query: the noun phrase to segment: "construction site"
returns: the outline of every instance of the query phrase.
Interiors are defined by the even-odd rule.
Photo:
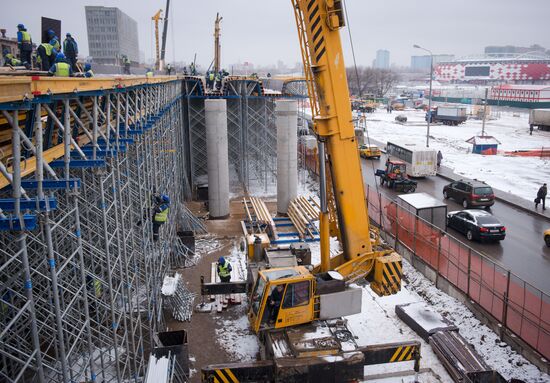
[[[33,67],[15,65],[0,69],[0,382],[29,383],[340,382],[452,382],[477,383],[550,382],[550,299],[511,279],[510,272],[501,269],[363,181],[365,167],[357,149],[365,131],[352,113],[341,39],[348,25],[343,0],[290,0],[287,5],[300,44],[303,74],[280,76],[222,74],[219,13],[215,18],[212,70],[219,78],[190,69],[167,74],[165,60],[168,7],[154,15],[156,64],[144,74],[85,75],[82,64],[71,78],[53,75]]]

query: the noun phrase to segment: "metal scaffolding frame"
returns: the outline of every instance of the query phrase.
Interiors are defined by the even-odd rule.
[[[248,190],[252,185],[266,189],[270,183],[275,182],[276,174],[276,133],[274,109],[275,97],[282,97],[281,93],[275,94],[266,94],[259,80],[240,78],[228,78],[224,83],[221,90],[215,93],[209,93],[204,91],[203,79],[198,77],[185,77],[184,82],[184,122],[187,130],[190,166],[191,172],[189,176],[190,183],[193,187],[206,182],[207,167],[206,148],[206,132],[204,112],[204,100],[211,98],[223,98],[227,100],[228,138],[229,164],[236,171],[236,175],[241,185]]]
[[[147,365],[146,356],[155,345],[154,334],[164,329],[160,291],[163,274],[169,269],[172,245],[177,237],[176,225],[163,225],[159,242],[153,242],[151,217],[152,197],[157,193],[168,194],[172,199],[170,217],[184,215],[183,201],[189,190],[188,167],[187,138],[183,129],[182,82],[171,79],[134,78],[126,80],[69,80],[44,84],[39,80],[29,80],[33,96],[0,103],[0,130],[11,133],[9,150],[2,150],[0,205],[0,382],[109,382],[138,381],[143,378]]]

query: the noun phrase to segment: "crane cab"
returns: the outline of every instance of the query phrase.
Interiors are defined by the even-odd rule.
[[[300,265],[295,267],[267,269],[258,271],[258,275],[250,297],[250,306],[248,315],[251,327],[256,333],[266,329],[277,329],[311,322],[315,319],[314,306],[315,277],[304,267]]]

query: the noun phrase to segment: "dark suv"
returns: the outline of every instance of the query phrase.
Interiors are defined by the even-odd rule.
[[[491,187],[484,182],[475,180],[458,180],[443,187],[443,195],[445,199],[452,198],[463,205],[464,208],[473,207],[485,207],[487,208],[493,205],[495,201],[494,193]]]

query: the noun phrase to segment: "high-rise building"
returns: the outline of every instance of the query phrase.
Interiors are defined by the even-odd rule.
[[[431,59],[430,55],[422,55],[420,56],[411,56],[411,69],[414,71],[430,71],[430,59]],[[444,54],[438,55],[433,55],[433,62],[434,68],[439,62],[454,61],[454,55]]]
[[[109,64],[115,64],[120,63],[120,60],[124,54],[134,63],[139,62],[139,50],[137,22],[116,7],[90,6],[85,6],[89,51],[95,62]]]
[[[385,69],[389,69],[390,65],[390,52],[387,50],[377,50],[376,55],[376,59],[374,60],[373,67],[376,68]]]

